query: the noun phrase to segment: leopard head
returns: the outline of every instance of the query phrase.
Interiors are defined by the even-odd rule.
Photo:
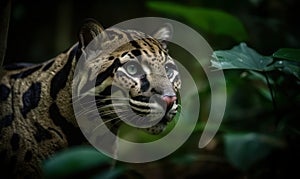
[[[110,125],[115,125],[121,120],[146,131],[152,134],[159,134],[164,130],[168,122],[172,121],[177,112],[178,106],[178,93],[181,83],[178,70],[174,61],[167,51],[167,42],[172,38],[172,25],[166,24],[160,28],[151,36],[139,31],[133,30],[127,30],[112,28],[105,30],[97,23],[93,21],[88,21],[83,27],[79,34],[79,47],[83,54],[95,54],[90,56],[83,63],[87,76],[82,79],[78,86],[83,94],[92,90],[95,97],[98,111],[101,117],[106,121],[114,122]],[[94,89],[86,87],[86,83],[91,80],[95,81]],[[87,46],[91,41],[92,47]],[[99,35],[102,37],[95,37]]]

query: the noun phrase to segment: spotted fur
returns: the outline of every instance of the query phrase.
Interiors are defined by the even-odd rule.
[[[168,54],[166,48],[166,42],[171,36],[171,26],[163,27],[151,36],[135,30],[124,30],[112,28],[105,31],[97,22],[89,20],[83,25],[79,33],[79,41],[67,51],[50,60],[38,65],[19,64],[7,66],[0,74],[0,162],[1,176],[11,176],[19,178],[35,178],[41,175],[40,162],[67,147],[82,144],[86,141],[78,126],[73,108],[75,103],[80,103],[82,108],[76,116],[80,116],[93,126],[97,128],[95,116],[91,116],[89,102],[96,98],[97,112],[104,120],[106,125],[115,133],[122,122],[121,116],[130,119],[147,124],[147,120],[158,121],[154,126],[143,129],[152,134],[161,133],[177,112],[177,99],[176,95],[181,84],[177,68],[173,60]],[[81,62],[82,70],[78,73],[74,73],[76,66]],[[96,82],[92,89],[88,84],[92,81]],[[76,87],[72,97],[72,87],[75,81]],[[94,43],[96,48],[89,48],[89,43]],[[114,103],[122,108],[111,108]],[[103,136],[97,136],[99,141],[103,140]],[[113,48],[112,52],[104,53]]]

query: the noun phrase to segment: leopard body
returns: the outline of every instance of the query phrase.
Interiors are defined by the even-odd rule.
[[[132,110],[137,118],[143,120],[154,118],[161,121],[151,127],[143,129],[152,134],[161,133],[177,112],[177,99],[176,95],[181,84],[177,68],[173,60],[167,53],[165,42],[169,38],[171,31],[169,27],[162,27],[153,37],[138,31],[130,30],[112,29],[105,31],[96,21],[88,20],[79,31],[79,42],[63,53],[52,59],[41,64],[32,65],[20,64],[6,66],[0,74],[0,165],[1,173],[8,177],[23,178],[35,178],[42,175],[40,165],[42,161],[54,155],[56,152],[71,146],[82,145],[86,140],[80,129],[76,120],[77,115],[74,111],[74,103],[80,102],[82,107],[80,115],[84,120],[91,121],[90,126],[94,126],[93,119],[90,115],[88,102],[92,99],[96,99],[97,111],[103,119],[110,130],[115,133],[122,123],[111,104],[113,99],[112,92],[121,91],[126,102],[121,106],[126,106]],[[95,49],[89,49],[87,45],[94,41],[95,48],[99,47],[97,55],[88,55],[82,62],[81,58]],[[83,65],[81,73],[75,75],[76,68],[79,62]],[[87,85],[91,80],[96,84],[91,88]],[[111,48],[115,48],[109,53],[102,53]],[[133,118],[133,116],[126,113],[127,118]],[[95,37],[101,35],[95,42]],[[151,110],[157,111],[152,115]],[[154,101],[149,98],[155,96]],[[102,135],[97,140],[101,141]],[[158,112],[160,117],[155,116]],[[118,43],[122,44],[117,48]]]

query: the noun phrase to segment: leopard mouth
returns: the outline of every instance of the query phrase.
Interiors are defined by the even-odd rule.
[[[157,95],[153,95],[151,98],[142,96],[140,96],[130,99],[129,102],[131,108],[134,113],[142,117],[143,121],[156,121],[156,123],[166,124],[171,121],[172,121],[177,112],[177,107],[176,103],[172,103],[172,105],[168,105],[162,98],[161,96]]]
[[[129,125],[143,130],[148,133],[156,135],[164,131],[169,123],[174,120],[174,118],[177,112],[178,101],[175,101],[171,104],[163,100],[163,96],[159,95],[154,95],[150,97],[141,96],[131,97],[128,96],[126,102],[122,104],[117,101],[113,109],[118,118]],[[111,103],[114,104],[114,101]]]

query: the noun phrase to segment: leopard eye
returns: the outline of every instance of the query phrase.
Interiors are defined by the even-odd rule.
[[[127,62],[124,66],[124,68],[129,75],[135,76],[140,74],[141,72],[140,65],[138,63],[130,61],[131,62]]]
[[[128,73],[128,74],[132,75],[136,75],[138,71],[138,69],[136,65],[137,64],[129,64],[127,65],[126,66],[126,70]]]
[[[165,67],[166,73],[168,77],[168,78],[172,78],[174,74],[174,69],[166,65]]]

